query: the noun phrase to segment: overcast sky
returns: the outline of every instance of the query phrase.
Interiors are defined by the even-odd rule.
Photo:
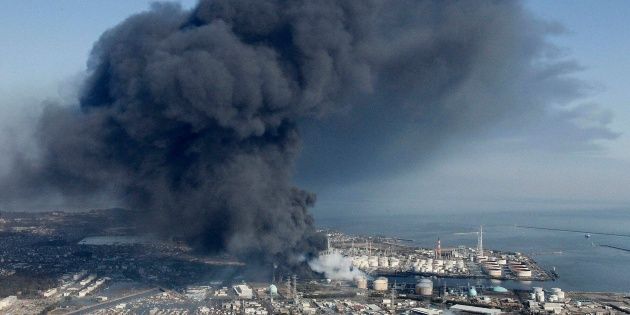
[[[594,1],[526,1],[526,5],[536,16],[562,24],[566,32],[551,39],[567,57],[578,62],[583,68],[576,76],[590,85],[589,94],[570,105],[582,116],[590,117],[583,124],[597,123],[606,127],[610,134],[599,136],[556,125],[554,120],[542,120],[526,126],[499,125],[473,138],[445,146],[431,160],[418,163],[390,176],[369,177],[347,182],[312,180],[309,170],[298,168],[297,179],[300,185],[318,193],[319,200],[314,213],[318,216],[339,211],[410,212],[419,213],[437,210],[467,211],[529,209],[618,208],[630,204],[627,188],[630,184],[630,94],[626,77],[630,70],[630,30],[627,26],[627,15],[630,11],[630,2],[621,0],[602,2]],[[131,14],[147,8],[149,1],[110,0],[106,1],[61,0],[56,1],[17,0],[4,2],[0,17],[0,122],[2,152],[25,146],[27,135],[10,133],[16,127],[32,125],[43,100],[50,99],[72,99],[77,80],[81,78],[91,46],[101,33]],[[185,7],[190,7],[195,1],[181,1]],[[305,153],[310,152],[306,140]]]

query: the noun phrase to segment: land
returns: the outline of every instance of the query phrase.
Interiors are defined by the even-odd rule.
[[[519,253],[460,247],[418,248],[409,241],[381,236],[354,236],[332,231],[321,231],[329,236],[330,246],[320,256],[335,255],[351,263],[352,269],[361,271],[362,275],[351,279],[330,279],[325,275],[308,276],[292,274],[281,268],[264,273],[229,255],[211,255],[198,253],[181,241],[142,233],[145,222],[138,221],[138,216],[121,209],[78,212],[13,213],[0,213],[0,314],[320,314],[431,314],[471,312],[494,313],[520,313],[603,314],[630,313],[630,298],[624,294],[575,292],[564,292],[560,289],[516,291],[495,286],[469,285],[437,286],[440,278],[526,280],[548,280],[554,277],[531,258]],[[530,270],[532,275],[525,277],[519,277],[518,270]]]

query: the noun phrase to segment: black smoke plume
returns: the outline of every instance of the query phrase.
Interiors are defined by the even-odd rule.
[[[202,0],[192,11],[172,4],[154,4],[150,10],[133,16],[103,34],[94,46],[88,64],[88,73],[77,105],[48,105],[38,124],[37,140],[40,153],[37,159],[17,158],[12,172],[2,184],[4,200],[35,199],[39,196],[56,196],[70,203],[80,204],[102,199],[148,213],[146,223],[165,235],[181,237],[201,249],[268,258],[307,255],[318,248],[311,217],[307,209],[315,202],[315,196],[292,185],[293,166],[301,146],[299,124],[317,124],[322,117],[352,114],[347,135],[340,127],[339,138],[367,134],[351,143],[366,148],[383,148],[381,134],[396,136],[406,129],[423,137],[419,144],[429,150],[446,135],[475,129],[509,113],[517,115],[528,110],[539,111],[549,102],[573,93],[576,83],[559,77],[572,66],[545,67],[535,63],[545,52],[544,35],[553,28],[530,18],[517,2],[489,1],[323,0],[319,1],[257,0]],[[318,141],[335,143],[336,134]]]

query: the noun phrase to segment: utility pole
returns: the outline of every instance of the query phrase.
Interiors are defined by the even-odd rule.
[[[291,286],[291,280],[290,276],[288,277],[287,278],[287,284],[286,282],[287,290],[287,299],[292,298],[292,291],[293,293]]]
[[[293,284],[293,294],[294,302],[296,305],[299,304],[299,299],[297,289],[297,277],[295,274],[292,276]]]
[[[392,285],[391,294],[391,308],[395,313],[395,299],[396,291],[395,286],[396,288],[396,283],[395,281],[393,287]]]

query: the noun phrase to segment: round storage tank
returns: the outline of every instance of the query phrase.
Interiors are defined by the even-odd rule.
[[[375,280],[374,279],[373,286],[374,290],[379,291],[387,291],[388,287],[388,282],[387,278],[384,277],[380,277]]]
[[[356,284],[357,288],[362,289],[367,289],[367,279],[364,277],[360,277],[356,279]]]
[[[500,286],[496,286],[492,288],[493,292],[498,293],[506,293],[509,291],[505,288]]]
[[[389,267],[388,257],[379,257],[378,260],[378,266],[381,267]]]
[[[398,267],[400,264],[400,260],[396,258],[391,258],[390,261],[390,266],[393,267]]]
[[[278,291],[277,287],[273,284],[272,283],[269,287],[269,294],[272,296],[276,296],[278,295]]]
[[[370,267],[378,267],[378,257],[373,256],[368,259],[368,263]]]
[[[502,272],[501,269],[495,268],[489,269],[491,268],[487,269],[487,272],[490,277],[496,278],[500,278],[502,276]]]
[[[415,291],[417,295],[427,296],[431,296],[432,294],[433,284],[431,280],[427,279],[421,279],[416,285],[415,287]]]

